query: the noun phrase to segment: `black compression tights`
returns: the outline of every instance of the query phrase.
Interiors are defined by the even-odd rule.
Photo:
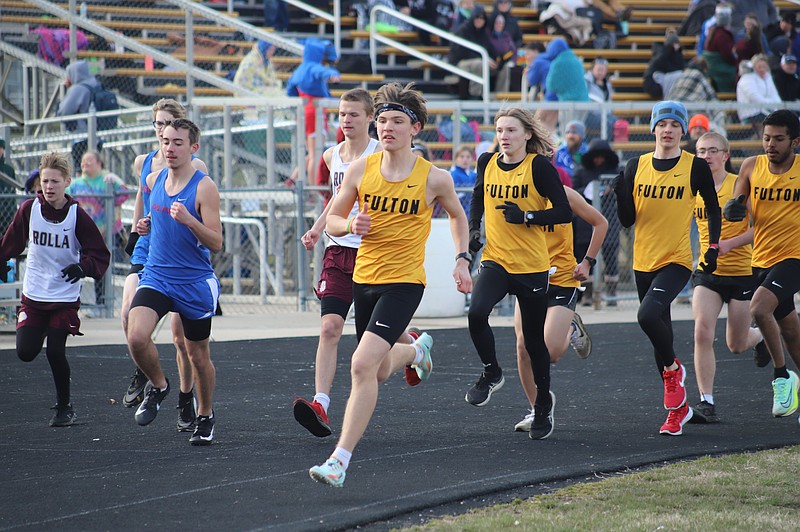
[[[493,308],[507,293],[516,291],[517,286],[510,274],[496,268],[483,267],[473,290],[468,317],[470,335],[486,371],[495,374],[501,371],[496,355],[495,340],[488,318]],[[549,402],[550,378],[550,359],[548,350],[544,340],[544,326],[547,310],[547,298],[543,295],[535,297],[518,297],[520,307],[525,345],[531,359],[538,396]]]
[[[33,361],[41,351],[45,338],[48,338],[46,354],[52,372],[56,390],[58,404],[68,404],[70,400],[70,384],[71,370],[66,357],[65,348],[67,335],[66,331],[50,328],[23,326],[16,331],[16,349],[18,357],[25,362]]]
[[[675,359],[675,354],[673,344],[673,331],[671,321],[670,305],[687,283],[691,275],[690,270],[677,264],[670,264],[652,272],[646,272],[634,271],[640,305],[637,316],[638,322],[641,328],[649,338],[654,348],[656,365],[660,375],[664,368],[672,365]]]

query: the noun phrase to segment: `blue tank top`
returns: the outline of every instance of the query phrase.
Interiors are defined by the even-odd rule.
[[[152,172],[151,168],[153,159],[159,150],[154,150],[148,154],[142,166],[142,170],[140,176],[140,187],[142,192],[143,208],[144,206],[143,215],[146,216],[150,213],[150,189],[147,184],[146,179],[148,175]],[[150,235],[141,235],[137,242],[130,260],[131,264],[138,265],[142,265],[146,263],[148,255],[150,239]]]
[[[155,236],[151,240],[145,269],[151,277],[161,281],[188,284],[212,278],[214,273],[210,258],[210,250],[201,243],[188,227],[174,220],[169,213],[170,207],[176,201],[184,204],[189,213],[202,222],[195,208],[198,183],[206,176],[202,172],[196,171],[186,186],[175,195],[169,195],[164,190],[169,168],[165,168],[157,176],[155,184],[149,195],[151,222],[151,233]]]

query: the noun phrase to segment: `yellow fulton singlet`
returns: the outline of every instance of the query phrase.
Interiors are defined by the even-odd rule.
[[[720,276],[748,276],[752,274],[751,262],[752,258],[752,245],[748,244],[733,249],[725,255],[720,255],[717,264],[717,268],[713,273]],[[700,249],[703,254],[708,247],[709,237],[707,214],[702,198],[698,195],[696,198],[695,217],[698,226]],[[739,222],[730,222],[723,218],[721,230],[720,239],[729,239],[746,232],[749,228],[749,220],[745,219]],[[735,174],[728,173],[717,193],[719,203],[721,207],[733,197],[734,186],[737,178]]]
[[[789,170],[783,174],[774,174],[770,172],[766,155],[758,155],[750,179],[754,232],[753,256],[752,267],[768,268],[786,259],[800,259],[800,228],[798,220],[800,216],[800,158],[794,155],[794,162]]]
[[[495,262],[503,267],[508,273],[517,274],[543,272],[549,269],[549,259],[544,232],[535,226],[529,228],[524,224],[510,224],[505,221],[502,210],[495,209],[499,205],[503,205],[505,201],[512,201],[518,205],[522,211],[537,211],[546,209],[548,200],[539,194],[534,185],[531,164],[537,154],[528,154],[522,162],[510,171],[504,171],[497,164],[498,154],[494,154],[487,163],[484,173],[484,198],[486,237],[486,245],[482,259]]]
[[[694,156],[681,150],[681,156],[676,166],[664,172],[657,171],[653,166],[653,153],[644,154],[639,158],[637,171],[634,179],[633,194],[636,213],[635,228],[633,270],[651,273],[669,264],[680,264],[691,270],[693,265],[693,259],[690,241],[690,229],[695,203],[695,198],[691,189],[690,176]]]
[[[384,151],[367,156],[365,170],[358,191],[359,205],[368,205],[368,213],[371,217],[371,226],[368,234],[364,236],[356,258],[353,279],[360,284],[412,283],[424,285],[426,281],[424,268],[425,246],[430,232],[432,212],[426,201],[427,179],[432,164],[419,156],[408,178],[398,182],[390,182],[382,176],[380,169]]]
[[[549,283],[556,286],[568,288],[580,287],[581,283],[573,277],[574,270],[577,265],[576,259],[574,255],[573,228],[573,224],[570,222],[563,224],[557,224],[549,226],[542,226],[545,236],[551,267],[557,267],[556,271],[549,279]],[[548,208],[553,207],[548,200]]]

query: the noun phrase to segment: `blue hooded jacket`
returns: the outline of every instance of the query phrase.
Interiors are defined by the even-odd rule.
[[[333,45],[330,41],[313,38],[305,40],[302,62],[293,73],[287,83],[287,95],[295,97],[301,92],[312,97],[331,97],[327,82],[332,77],[341,75],[337,69],[322,65],[322,60],[334,61],[338,59],[338,55]]]
[[[548,72],[549,72],[551,63],[562,51],[569,49],[569,45],[565,39],[560,37],[556,37],[548,43],[545,51],[537,56],[527,73],[528,81],[530,87],[544,87]]]

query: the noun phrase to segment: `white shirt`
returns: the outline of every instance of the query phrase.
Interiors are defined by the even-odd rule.
[[[76,236],[77,204],[72,204],[63,222],[52,222],[45,219],[42,214],[42,204],[37,200],[32,203],[29,228],[27,266],[23,284],[23,295],[32,300],[42,302],[73,302],[79,300],[81,288],[81,281],[74,283],[66,282],[61,273],[63,268],[80,261],[80,244]]]

